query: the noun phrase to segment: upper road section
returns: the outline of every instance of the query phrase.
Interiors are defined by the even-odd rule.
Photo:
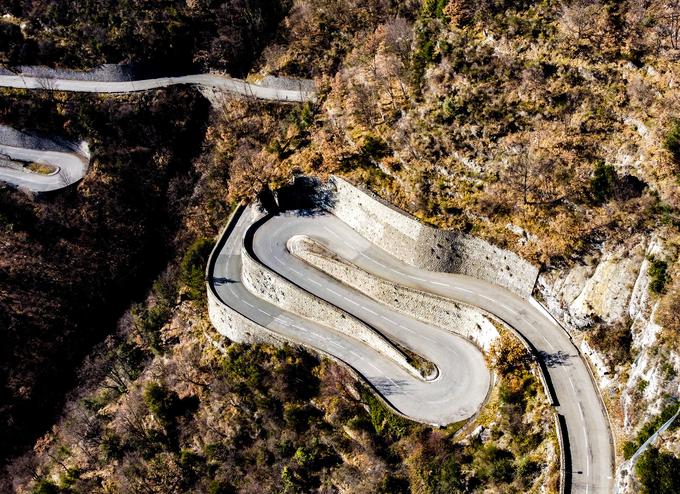
[[[302,89],[284,89],[259,85],[217,74],[209,73],[174,77],[164,77],[132,81],[101,81],[29,76],[21,75],[0,75],[0,87],[9,87],[16,88],[95,93],[124,93],[150,90],[177,85],[193,85],[225,91],[244,96],[271,101],[286,102],[304,102],[315,99],[315,92]]]

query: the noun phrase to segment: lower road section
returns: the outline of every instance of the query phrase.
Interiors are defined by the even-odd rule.
[[[297,235],[304,235],[322,244],[330,251],[365,271],[388,281],[462,302],[494,315],[512,327],[533,348],[542,364],[557,410],[566,425],[564,441],[568,482],[565,491],[583,493],[608,493],[612,491],[613,453],[608,424],[598,393],[584,362],[567,334],[537,305],[491,283],[462,275],[425,271],[403,263],[374,245],[332,214],[284,214],[267,217],[255,222],[248,208],[220,247],[209,279],[222,303],[256,323],[291,340],[323,351],[345,362],[366,378],[396,410],[419,421],[442,424],[469,417],[481,406],[489,388],[489,375],[480,352],[468,342],[449,332],[407,317],[324,274],[287,251],[287,241]],[[251,255],[269,269],[306,291],[354,316],[392,340],[432,361],[440,370],[439,376],[433,382],[418,378],[391,360],[353,338],[339,333],[317,321],[311,321],[281,309],[247,290],[241,282],[241,254]]]

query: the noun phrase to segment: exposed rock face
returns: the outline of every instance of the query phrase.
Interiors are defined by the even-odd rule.
[[[641,272],[645,270],[645,258],[648,242],[643,238],[631,239],[630,244],[609,248],[604,245],[602,255],[587,258],[583,264],[577,265],[566,271],[552,271],[539,275],[538,288],[551,312],[572,328],[579,329],[585,328],[598,319],[607,323],[613,323],[639,309],[631,309],[631,304],[639,305],[641,299],[640,288],[636,283]],[[636,287],[635,302],[632,295]]]

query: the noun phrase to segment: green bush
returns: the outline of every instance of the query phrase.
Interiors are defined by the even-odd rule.
[[[205,271],[208,259],[214,245],[214,241],[206,238],[200,238],[193,242],[185,254],[180,264],[180,281],[185,288],[186,297],[191,300],[205,300]]]
[[[50,481],[46,479],[40,479],[32,491],[32,494],[59,494],[60,490],[55,484]]]
[[[433,493],[446,493],[459,492],[463,490],[465,485],[460,465],[457,459],[454,455],[449,455],[439,464],[433,466],[431,470],[432,474],[428,479],[428,485]]]
[[[651,447],[641,455],[635,467],[635,471],[642,485],[641,494],[677,494],[680,490],[680,477],[678,473],[680,470],[680,459],[669,453],[661,452],[656,447]]]
[[[413,428],[414,424],[408,420],[396,414],[390,410],[377,398],[369,391],[365,389],[361,393],[363,401],[367,403],[369,407],[369,412],[371,419],[371,423],[375,432],[380,435],[390,436],[397,439],[406,436]]]
[[[489,445],[480,449],[478,454],[474,461],[475,471],[477,477],[484,480],[491,479],[497,482],[511,482],[515,474],[515,470],[513,462],[514,457],[510,451],[499,448],[493,445]]]
[[[151,382],[146,387],[144,391],[144,400],[149,410],[159,421],[164,428],[167,428],[174,424],[175,419],[179,412],[180,402],[178,395],[174,391],[170,391],[160,384],[156,382]]]
[[[678,408],[678,403],[672,403],[664,408],[664,410],[654,419],[644,424],[640,431],[634,440],[625,443],[623,449],[624,458],[629,459],[638,448],[667,421],[675,414]],[[677,419],[670,427],[670,430],[677,428],[679,424]]]
[[[650,264],[648,271],[650,278],[649,288],[653,293],[660,294],[664,292],[666,285],[670,278],[668,274],[668,264],[664,261],[651,257],[649,258]]]
[[[674,162],[680,166],[680,119],[677,118],[672,120],[671,128],[665,139],[664,146],[670,153]]]
[[[369,158],[379,159],[388,155],[389,153],[389,146],[381,137],[371,134],[367,134],[363,136],[361,147],[361,154]]]
[[[596,203],[602,203],[609,199],[613,196],[618,179],[615,169],[612,165],[606,165],[602,160],[595,162],[595,167],[590,181],[591,189],[591,193]]]

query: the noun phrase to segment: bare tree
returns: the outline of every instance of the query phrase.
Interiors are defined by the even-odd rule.
[[[578,40],[586,39],[598,31],[598,16],[602,8],[598,0],[577,0],[571,2],[562,4],[560,20],[560,26],[565,33]]]
[[[666,2],[661,14],[658,17],[658,22],[657,29],[661,38],[666,40],[672,49],[680,49],[680,4],[677,0]]]

